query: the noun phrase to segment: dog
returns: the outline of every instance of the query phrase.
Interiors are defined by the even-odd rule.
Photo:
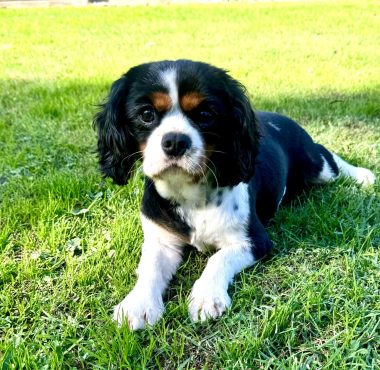
[[[343,174],[364,185],[374,184],[375,176],[370,170],[351,165],[313,140],[296,122],[282,115],[266,112],[254,112],[244,87],[225,71],[205,63],[185,60],[146,63],[132,68],[112,84],[108,97],[94,118],[94,125],[98,133],[97,147],[100,169],[103,175],[121,186],[128,182],[136,161],[141,159],[145,182],[141,211],[141,219],[144,236],[141,258],[137,270],[138,278],[134,288],[114,309],[113,318],[120,324],[127,322],[131,330],[137,330],[156,323],[164,313],[163,294],[182,259],[184,247],[190,245],[201,251],[211,248],[215,249],[199,279],[194,284],[189,297],[189,315],[194,322],[218,318],[232,303],[227,290],[235,275],[254,264],[270,252],[273,244],[265,228],[284,198],[289,199],[312,184],[326,183]]]

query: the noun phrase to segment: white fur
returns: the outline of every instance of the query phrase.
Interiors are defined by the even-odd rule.
[[[231,300],[228,294],[227,290],[235,275],[243,270],[243,269],[253,265],[255,261],[251,251],[251,246],[247,243],[239,246],[229,246],[219,251],[209,258],[207,265],[201,276],[195,283],[190,294],[189,313],[193,321],[204,321],[210,318],[217,318],[230,306]]]
[[[204,145],[203,140],[199,132],[190,124],[188,120],[180,111],[176,110],[163,118],[160,125],[154,129],[148,139],[144,152],[143,171],[149,177],[153,178],[174,165],[181,168],[190,175],[198,174],[204,170],[201,165],[204,155]],[[184,134],[189,136],[192,142],[191,148],[182,156],[178,158],[171,158],[166,155],[162,148],[161,142],[164,135],[171,132],[175,132]]]
[[[339,168],[342,175],[349,177],[353,179],[358,183],[364,186],[368,186],[374,184],[376,177],[373,172],[365,168],[360,167],[356,167],[348,163],[341,158],[337,154],[332,153],[334,160]]]
[[[252,246],[247,234],[249,215],[249,203],[248,184],[241,183],[232,188],[218,188],[209,192],[202,164],[205,156],[204,143],[199,131],[194,128],[178,106],[178,93],[175,70],[170,69],[163,73],[162,80],[167,87],[172,101],[172,108],[163,118],[159,126],[153,130],[147,141],[144,151],[143,171],[148,177],[153,178],[158,192],[165,199],[175,200],[179,205],[177,212],[191,228],[190,243],[202,251],[211,246],[219,250],[209,260],[204,272],[194,285],[190,295],[189,314],[194,321],[219,317],[231,303],[227,290],[235,275],[243,269],[252,265],[255,261],[251,250]],[[183,242],[175,236],[142,215],[141,217],[144,234],[144,240],[141,259],[137,270],[138,278],[135,286],[125,299],[114,308],[114,318],[120,325],[125,319],[133,331],[155,323],[162,316],[164,309],[162,295],[181,260],[181,246]],[[177,132],[190,136],[192,143],[191,148],[182,157],[173,159],[166,156],[161,145],[163,136],[170,132]],[[194,175],[200,175],[201,180],[194,184]]]
[[[188,242],[202,252],[212,247],[218,251],[209,259],[205,269],[192,288],[189,298],[189,315],[195,322],[218,317],[232,304],[227,290],[235,275],[255,263],[251,241],[248,236],[248,226],[250,214],[248,184],[241,183],[231,188],[219,188],[209,191],[205,174],[205,144],[200,133],[180,110],[176,69],[168,69],[162,73],[161,80],[168,90],[172,105],[170,110],[163,117],[159,126],[152,131],[146,143],[144,151],[143,170],[146,175],[154,180],[157,191],[163,198],[175,201],[178,205],[176,212],[191,228],[190,241],[184,241],[174,234],[161,227],[153,221],[141,215],[144,237],[141,258],[137,269],[138,279],[134,288],[114,309],[114,318],[120,325],[126,320],[131,330],[141,329],[148,325],[153,325],[164,313],[163,294],[170,280],[181,262],[183,243]],[[161,143],[164,135],[171,132],[184,134],[190,137],[192,144],[190,149],[178,158],[170,158],[164,153]],[[352,166],[336,155],[332,154],[342,174],[351,177],[360,183],[366,185],[374,183],[376,176],[369,170]],[[338,177],[322,155],[323,167],[315,182],[326,182]],[[267,123],[279,132],[281,127],[271,122]],[[285,186],[279,205],[286,192]]]
[[[202,207],[193,207],[186,204],[181,205],[178,211],[183,219],[194,230],[191,235],[191,245],[195,246],[198,250],[206,250],[210,245],[218,249],[227,248],[233,246],[247,245],[246,234],[249,216],[249,205],[248,184],[241,183],[231,189],[225,188],[218,188],[208,195],[209,201]],[[206,202],[205,195],[200,198],[203,202]],[[218,191],[223,193],[221,197],[218,196]],[[221,202],[218,206],[218,200]],[[233,208],[237,205],[237,209]]]
[[[126,319],[131,330],[136,330],[144,328],[146,324],[153,325],[162,315],[164,311],[162,296],[169,282],[182,259],[182,251],[181,242],[173,235],[142,215],[141,217],[144,234],[144,242],[142,248],[142,255],[137,269],[138,279],[133,289],[119,304],[114,307],[114,313],[113,318],[121,325]]]
[[[370,170],[360,167],[356,167],[352,165],[345,161],[337,155],[331,152],[333,158],[339,169],[339,175],[336,175],[332,169],[323,155],[322,154],[323,165],[322,169],[317,178],[312,181],[315,183],[325,183],[331,181],[335,179],[340,175],[352,178],[354,180],[358,183],[364,186],[372,185],[375,181],[376,177]]]
[[[189,180],[194,175],[202,175],[204,170],[202,166],[202,162],[205,156],[204,143],[199,131],[192,126],[188,119],[181,111],[178,105],[178,94],[176,82],[176,71],[172,69],[165,71],[162,75],[162,80],[169,90],[169,94],[172,101],[172,108],[163,118],[159,126],[153,130],[148,139],[144,151],[143,171],[148,177],[153,178],[161,175],[165,170],[174,166],[179,167],[189,174]],[[164,135],[171,132],[175,132],[187,135],[191,140],[192,144],[190,149],[182,156],[178,158],[169,158],[165,153],[162,148],[161,142]],[[174,172],[170,171],[169,178]],[[161,188],[166,186],[162,184]]]
[[[204,272],[194,285],[190,295],[189,311],[191,318],[195,321],[199,320],[203,321],[210,317],[215,318],[221,315],[231,303],[227,290],[235,275],[245,268],[253,265],[255,261],[251,250],[252,246],[247,234],[247,228],[249,216],[249,205],[248,184],[241,183],[232,188],[219,188],[206,195],[206,186],[196,184],[189,186],[188,191],[195,203],[186,203],[177,209],[178,214],[185,220],[194,231],[191,235],[191,244],[203,251],[212,246],[220,250],[209,259]],[[145,239],[143,245],[141,259],[137,270],[138,278],[136,285],[124,300],[114,308],[114,319],[120,324],[127,319],[131,330],[143,329],[147,324],[152,325],[162,316],[164,309],[162,295],[181,260],[181,249],[182,242],[175,236],[142,215],[141,217]],[[203,202],[203,206],[197,206]]]
[[[182,172],[179,172],[175,170],[169,170],[162,179],[158,179],[155,181],[155,185],[158,192],[163,198],[174,200],[178,203],[194,207],[201,207],[205,205],[206,197],[205,188],[205,184],[201,182],[197,183],[194,183],[192,177]]]
[[[171,68],[162,73],[161,77],[163,84],[167,87],[169,91],[169,95],[172,101],[173,106],[177,105],[178,103],[178,97],[177,76],[177,72],[175,69]]]
[[[337,176],[328,163],[322,154],[323,166],[321,172],[319,173],[317,178],[312,182],[316,183],[325,183],[332,180],[336,178]]]
[[[194,230],[191,235],[190,243],[199,250],[204,251],[211,246],[220,250],[211,257],[204,271],[193,287],[190,297],[189,311],[191,318],[195,321],[203,321],[210,317],[215,318],[221,315],[231,304],[231,300],[227,292],[228,286],[232,281],[234,276],[245,268],[254,264],[251,241],[247,238],[247,230],[249,215],[249,205],[248,184],[241,183],[231,189],[227,188],[220,188],[207,195],[208,201],[204,207],[196,208],[182,204],[178,211],[181,216]]]

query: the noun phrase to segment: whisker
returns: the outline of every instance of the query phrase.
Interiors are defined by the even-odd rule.
[[[204,161],[205,168],[206,167],[207,167],[213,176],[216,182],[217,188],[219,188],[219,185],[217,177],[215,172],[217,167],[216,166],[214,162],[209,158],[205,157],[207,156],[202,155],[201,157],[208,161]],[[212,168],[207,164],[207,162],[211,164],[214,167]]]
[[[227,154],[227,152],[225,152],[217,150],[211,150],[213,149],[207,150],[205,148],[204,152],[218,153]]]
[[[216,174],[212,168],[207,164],[206,160],[210,162],[213,166],[215,170],[216,168],[215,164],[210,160],[210,159],[203,155],[201,155],[201,158],[205,160],[203,163],[204,165],[210,172],[214,178],[218,189],[219,187],[219,185],[218,180]],[[207,178],[205,173],[204,170],[200,164],[196,162],[192,162],[192,164],[197,165],[201,170],[202,177],[207,183]]]
[[[211,168],[211,167],[206,164],[208,163],[204,163],[204,164],[209,170],[213,176],[216,182],[217,190],[219,187],[219,185],[217,177],[215,173]]]
[[[141,159],[142,159],[142,156],[143,152],[141,151],[137,151],[125,157],[121,160],[121,164],[122,168],[124,166],[124,162],[126,161],[130,158],[138,154],[140,154],[140,155],[137,159],[136,157],[136,162]],[[128,178],[135,167],[134,165],[128,170],[127,177]],[[137,169],[135,172],[137,173]]]
[[[143,151],[137,151],[127,156],[122,159],[122,163],[124,160],[127,160],[131,157],[136,155],[137,154],[141,154],[138,159],[141,159],[142,157]]]
[[[207,181],[206,174],[205,176],[204,170],[200,164],[193,160],[193,158],[189,157],[187,158],[185,158],[186,165],[191,168],[192,167],[196,166],[197,167],[201,170],[199,171],[202,176],[202,180],[203,179]],[[197,174],[197,172],[196,171],[192,171],[195,172],[192,174]]]

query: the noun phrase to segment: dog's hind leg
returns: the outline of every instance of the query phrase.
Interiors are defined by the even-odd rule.
[[[364,186],[372,185],[375,181],[376,178],[373,172],[365,168],[360,167],[356,167],[352,165],[345,161],[337,155],[329,151],[321,145],[317,144],[323,163],[322,168],[317,177],[312,181],[315,183],[324,183],[335,179],[340,176],[350,177],[358,183]]]

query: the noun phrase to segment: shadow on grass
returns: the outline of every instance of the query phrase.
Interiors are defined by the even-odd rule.
[[[365,90],[351,94],[334,91],[328,91],[316,94],[306,93],[303,95],[284,95],[280,93],[274,97],[270,98],[264,97],[251,97],[254,106],[259,109],[273,111],[285,114],[295,119],[300,118],[308,120],[334,121],[344,118],[348,127],[353,126],[357,120],[364,121],[368,124],[371,120],[380,118],[380,107],[378,103],[380,96],[380,85],[370,90]],[[300,124],[305,124],[301,120]]]
[[[0,143],[3,147],[2,163],[0,165],[0,191],[12,199],[16,193],[19,201],[33,198],[33,202],[46,203],[55,194],[64,198],[66,203],[72,201],[73,207],[78,201],[78,188],[82,182],[84,197],[88,190],[88,178],[97,183],[97,166],[94,151],[96,139],[91,123],[98,104],[105,98],[112,81],[65,80],[61,81],[0,80]],[[379,117],[380,85],[368,91],[364,90],[350,95],[331,91],[323,95],[306,94],[301,96],[286,96],[279,94],[274,97],[256,97],[252,103],[260,109],[283,113],[301,122],[306,128],[310,125],[323,127],[330,122],[341,130],[352,132],[357,136],[361,133],[375,137],[380,137]],[[76,178],[72,197],[61,194],[65,186],[52,187],[50,179],[54,175],[54,183],[59,183],[71,176]],[[355,164],[361,164],[362,157],[350,152],[350,160]],[[98,184],[93,184],[91,191],[95,189]],[[36,192],[34,183],[39,184]]]
[[[50,161],[66,161],[65,165],[71,165],[70,153],[80,154],[84,157],[93,155],[92,149],[95,148],[95,135],[90,124],[98,106],[106,96],[112,81],[101,81],[93,82],[86,80],[44,81],[22,80],[0,80],[0,142],[4,148],[3,167],[12,162],[9,166],[16,176],[29,171],[21,166],[30,161],[30,156],[50,156]],[[362,134],[380,136],[380,105],[380,84],[369,90],[365,90],[349,94],[329,91],[324,94],[284,95],[280,93],[272,97],[259,96],[250,98],[257,109],[278,112],[289,116],[305,127],[325,127],[329,125],[334,128],[345,129],[355,135]],[[0,173],[0,184],[5,181],[4,174]],[[63,158],[62,152],[67,153],[67,158]],[[20,167],[16,165],[15,160],[19,160]],[[38,153],[37,148],[42,149],[42,153]],[[44,163],[44,167],[49,167],[49,163]]]

